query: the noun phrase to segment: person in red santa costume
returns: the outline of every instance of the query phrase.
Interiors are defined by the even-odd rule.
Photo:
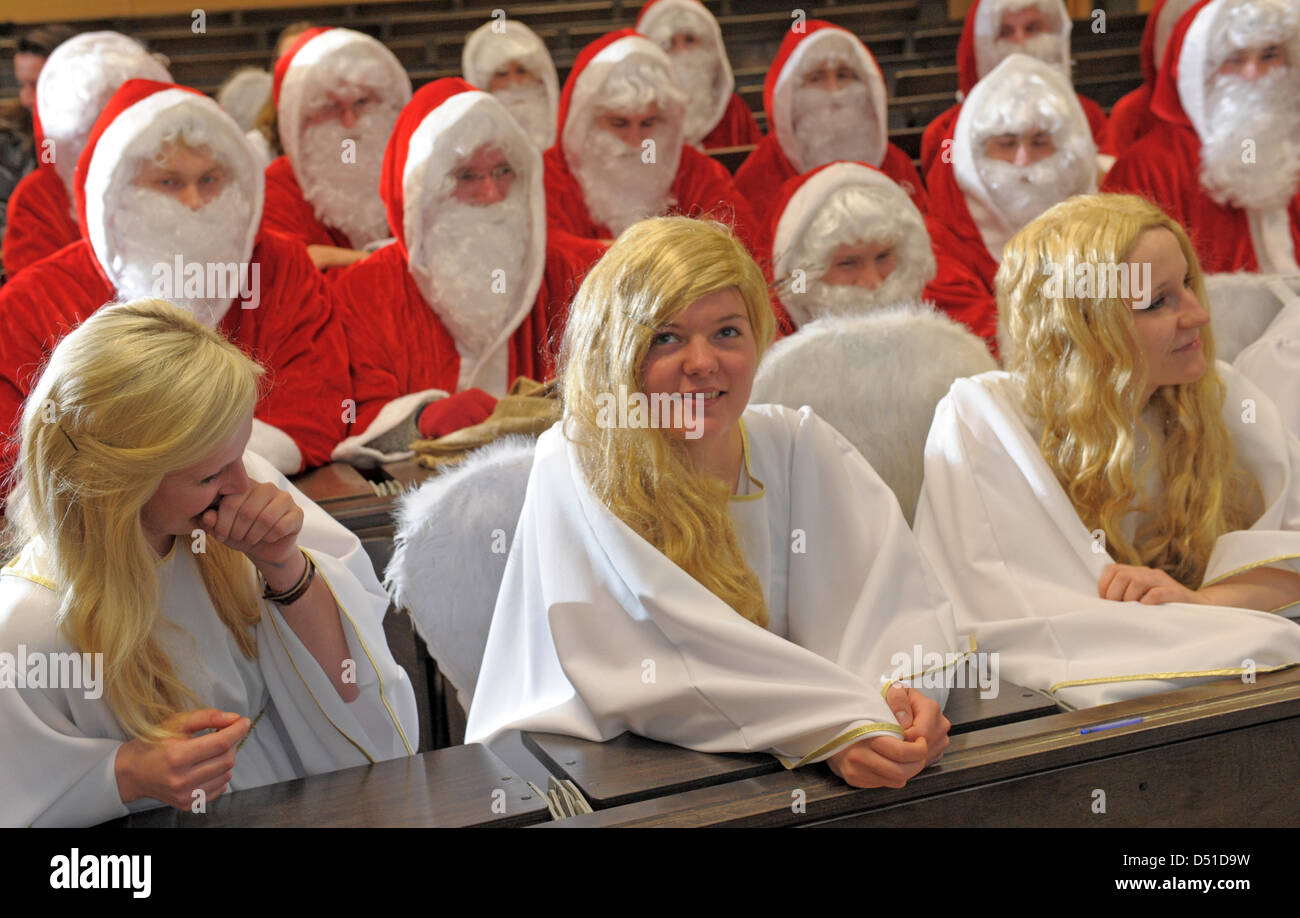
[[[268,368],[271,385],[257,405],[249,447],[287,475],[328,462],[331,450],[345,432],[343,418],[349,393],[346,343],[324,280],[297,242],[259,228],[264,183],[257,159],[235,122],[211,99],[191,89],[154,81],[130,80],[114,94],[97,121],[78,164],[75,184],[82,239],[24,272],[0,290],[0,318],[7,332],[0,339],[0,415],[5,431],[12,430],[41,367],[61,337],[108,301],[160,296],[190,311],[203,324],[217,329]]]
[[[559,110],[560,141],[543,155],[548,227],[582,238],[609,240],[640,219],[663,215],[707,216],[732,225],[736,234],[752,252],[758,225],[752,210],[723,165],[682,142],[686,96],[678,86],[670,59],[657,45],[629,28],[608,34],[588,45],[579,55],[565,83]]]
[[[529,27],[518,21],[492,19],[471,33],[466,40],[462,53],[462,73],[465,80],[474,87],[491,93],[514,117],[539,152],[544,151],[555,143],[559,95],[558,75],[552,58],[543,41]]]
[[[941,157],[947,141],[952,141],[954,127],[964,98],[968,96],[977,82],[984,78],[1002,60],[1011,53],[1027,54],[1055,67],[1067,81],[1071,83],[1070,37],[1073,25],[1063,0],[976,0],[967,13],[958,48],[958,103],[933,120],[922,133],[921,169],[927,176],[935,161]],[[1091,99],[1078,94],[1078,101],[1087,119],[1095,144],[1102,149],[1106,139],[1107,119],[1101,107]]]
[[[1291,0],[1203,0],[1180,19],[1171,37],[1151,106],[1160,122],[1117,162],[1102,190],[1141,194],[1187,228],[1206,272],[1300,273],[1300,106],[1300,13]]]
[[[671,58],[678,83],[687,95],[686,111],[683,134],[686,143],[703,150],[757,144],[763,136],[747,104],[734,92],[735,80],[719,24],[710,11],[698,0],[651,0],[641,8],[636,25],[637,30],[660,46]]]
[[[389,238],[385,210],[378,191],[384,151],[398,113],[411,97],[411,83],[401,63],[382,43],[367,35],[346,29],[317,27],[302,33],[276,62],[273,87],[280,139],[285,153],[266,168],[266,227],[298,239],[306,246],[313,262],[321,269],[345,266],[365,256],[366,248]]]
[[[900,185],[923,213],[927,205],[922,182],[908,155],[888,141],[886,88],[881,71],[867,47],[847,29],[819,20],[808,20],[803,31],[788,31],[766,76],[764,98],[769,132],[737,171],[735,184],[748,199],[765,228],[773,221],[783,185],[789,179],[833,160],[862,161],[876,167]]]
[[[1119,99],[1109,113],[1102,152],[1117,157],[1148,133],[1158,120],[1151,111],[1151,100],[1170,36],[1179,18],[1195,4],[1196,0],[1156,0],[1147,17],[1140,49],[1140,57],[1143,76],[1143,84]]]
[[[939,272],[924,293],[952,318],[962,322],[987,342],[996,355],[998,322],[994,280],[1004,245],[1012,236],[1046,209],[1072,195],[1096,191],[1096,150],[1087,119],[1069,82],[1055,69],[1028,55],[1012,54],[974,87],[963,105],[954,130],[951,163],[939,159],[930,173],[931,210],[926,217]]]
[[[169,72],[136,41],[118,33],[103,31],[79,34],[59,45],[47,60],[38,79],[33,117],[38,167],[20,181],[9,199],[3,248],[5,274],[11,279],[21,270],[80,238],[74,206],[73,180],[78,160],[97,117],[113,93],[128,79],[141,78],[170,82]]]
[[[824,165],[786,181],[771,235],[770,263],[774,289],[779,298],[778,321],[788,333],[821,317],[865,314],[896,305],[919,303],[924,287],[935,275],[936,263],[923,217],[901,186],[868,164],[841,161]]]
[[[444,78],[424,86],[401,113],[386,152],[381,189],[396,241],[345,271],[336,280],[335,291],[344,305],[357,410],[352,434],[334,450],[334,459],[366,466],[410,457],[409,442],[420,437],[438,437],[485,419],[516,376],[549,381],[554,371],[554,350],[564,329],[569,299],[602,246],[547,232],[541,158],[522,129],[493,95],[476,90],[460,78]]]

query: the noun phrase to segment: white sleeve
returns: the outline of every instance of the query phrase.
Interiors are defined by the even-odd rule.
[[[249,477],[270,482],[289,491],[306,515],[298,542],[317,565],[317,576],[325,581],[338,605],[360,696],[349,704],[342,700],[328,677],[272,602],[264,603],[264,615],[257,632],[259,660],[273,703],[280,715],[295,751],[310,774],[413,754],[418,745],[418,722],[413,689],[405,671],[394,661],[381,626],[389,601],[358,538],[320,509],[264,461],[244,455]]]
[[[70,827],[90,825],[127,814],[129,808],[121,802],[114,770],[115,757],[122,740],[95,734],[113,732],[105,703],[84,700],[82,688],[21,688],[18,670],[22,657],[70,650],[56,635],[54,624],[59,602],[54,591],[10,572],[0,579],[0,651],[13,657],[0,666],[0,824],[11,827],[38,826]]]

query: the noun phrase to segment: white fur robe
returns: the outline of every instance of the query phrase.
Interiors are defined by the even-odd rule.
[[[745,558],[762,582],[772,621],[767,631],[740,616],[631,530],[595,498],[577,471],[576,459],[558,424],[540,438],[523,510],[509,557],[467,726],[467,740],[485,742],[507,729],[551,731],[602,742],[628,730],[647,737],[707,752],[767,751],[789,766],[822,760],[858,738],[902,732],[881,695],[889,679],[912,674],[896,655],[952,651],[956,645],[950,607],[916,547],[891,492],[847,441],[806,408],[797,412],[778,406],[749,406],[744,415],[749,493],[732,498],[731,510]]]
[[[926,449],[925,480],[916,516],[916,536],[953,599],[959,628],[971,630],[982,651],[999,652],[1000,673],[1016,684],[1047,691],[1071,706],[1087,707],[1191,685],[1209,679],[1300,664],[1300,626],[1281,615],[1234,608],[1174,603],[1157,605],[1099,599],[1098,579],[1113,559],[1085,527],[1041,453],[1020,406],[1020,384],[1010,373],[993,372],[956,382],[948,396],[939,403]],[[1266,510],[1251,528],[1219,538],[1206,571],[1205,584],[1266,564],[1300,572],[1300,443],[1287,433],[1269,399],[1222,362],[1219,367],[1228,390],[1224,412],[1239,457],[1264,492]],[[1255,400],[1255,420],[1244,424],[1241,405],[1246,397]]]

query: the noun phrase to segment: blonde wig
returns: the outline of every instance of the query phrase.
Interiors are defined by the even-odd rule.
[[[1215,368],[1213,336],[1208,326],[1199,332],[1208,369],[1195,383],[1159,386],[1149,400],[1150,415],[1164,438],[1157,460],[1164,491],[1148,496],[1139,485],[1147,470],[1134,468],[1138,428],[1143,422],[1147,374],[1137,342],[1132,307],[1121,295],[1074,297],[1068,281],[1085,271],[1126,264],[1142,233],[1154,227],[1172,231],[1189,266],[1190,289],[1202,304],[1207,302],[1199,260],[1184,230],[1155,206],[1135,196],[1099,194],[1066,199],[1023,228],[1006,246],[996,278],[997,301],[1011,344],[1005,365],[1023,379],[1026,412],[1042,426],[1040,448],[1088,529],[1104,531],[1108,550],[1118,562],[1161,569],[1191,589],[1199,587],[1216,540],[1221,534],[1249,526],[1261,509],[1257,485],[1234,461],[1231,439],[1222,415],[1226,390]],[[1146,511],[1148,521],[1130,542],[1121,521],[1132,510]],[[1067,280],[1060,291],[1044,287],[1054,277]]]
[[[103,652],[107,701],[127,735],[153,740],[168,735],[162,721],[196,702],[159,643],[158,556],[146,540],[139,514],[167,473],[201,462],[237,433],[255,408],[263,370],[233,345],[182,310],[162,300],[144,299],[102,308],[60,341],[26,402],[21,425],[21,444],[6,540],[7,556],[34,539],[41,543],[61,593],[58,628],[78,652]],[[261,614],[254,569],[245,556],[210,538],[194,557],[209,596],[246,658],[257,657],[253,629]],[[174,551],[190,550],[182,535]]]
[[[643,391],[642,368],[657,330],[702,297],[734,286],[743,299],[759,357],[772,341],[775,322],[766,283],[759,268],[730,230],[720,224],[683,217],[663,217],[642,221],[626,230],[587,276],[573,301],[561,349],[559,375],[568,435],[574,442],[585,478],[599,500],[632,529],[745,618],[766,627],[768,614],[760,583],[744,559],[728,509],[729,490],[721,481],[695,472],[682,441],[653,428],[617,429],[598,423],[600,395]]]

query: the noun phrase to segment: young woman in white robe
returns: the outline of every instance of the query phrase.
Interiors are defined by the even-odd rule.
[[[1225,677],[1244,678],[1300,662],[1300,627],[1285,616],[1300,599],[1300,450],[1268,398],[1229,365],[1216,363],[1200,268],[1183,228],[1136,196],[1091,195],[1064,201],[1021,230],[1007,246],[996,281],[1008,370],[957,381],[938,407],[926,447],[925,478],[914,526],[918,539],[954,600],[959,628],[972,630],[981,650],[1000,654],[1000,673],[1014,683],[1049,691],[1069,705],[1087,707]]]
[[[643,222],[625,231],[586,278],[572,306],[561,351],[564,419],[541,437],[505,571],[468,720],[467,741],[487,742],[509,729],[551,731],[603,742],[625,731],[707,752],[766,751],[790,767],[822,760],[854,786],[899,786],[943,753],[949,725],[940,712],[946,693],[940,671],[905,688],[914,660],[956,648],[950,606],[918,551],[891,491],[846,440],[809,410],[746,405],[757,362],[773,335],[774,319],[762,273],[725,226],[669,216]],[[700,396],[700,414],[635,414],[638,396]]]
[[[141,300],[103,308],[60,342],[25,407],[17,485],[7,508],[10,524],[0,581],[0,653],[0,726],[0,824],[85,826],[162,803],[198,813],[221,793],[411,754],[419,742],[412,686],[388,650],[381,623],[387,599],[358,540],[298,492],[266,460],[246,450],[262,370],[225,339],[168,302]],[[90,666],[58,667],[56,654],[75,654]]]

